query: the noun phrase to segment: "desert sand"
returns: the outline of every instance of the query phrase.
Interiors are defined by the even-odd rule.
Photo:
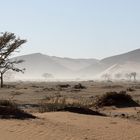
[[[1,140],[139,140],[140,138],[140,122],[138,122],[130,120],[118,118],[104,117],[85,115],[78,114],[74,113],[62,112],[54,112],[56,113],[52,113],[34,114],[39,117],[39,119],[31,120],[0,120],[0,132]]]
[[[115,91],[126,90],[129,86],[135,90],[132,92],[126,92],[129,94],[135,99],[139,100],[140,92],[139,83],[125,83],[121,84],[117,83],[96,83],[91,81],[87,82],[81,82],[87,89],[73,90],[73,85],[78,84],[73,82],[67,83],[72,86],[68,88],[58,88],[58,84],[68,84],[66,83],[22,83],[18,84],[12,82],[13,86],[3,88],[0,92],[0,99],[8,99],[12,100],[20,105],[21,109],[31,113],[37,117],[37,119],[18,120],[16,119],[0,119],[0,140],[140,140],[140,120],[129,117],[122,117],[118,115],[116,118],[113,114],[122,114],[122,113],[135,116],[139,114],[136,113],[140,112],[140,108],[138,107],[118,108],[114,107],[102,108],[101,111],[110,115],[106,116],[86,115],[82,114],[60,111],[62,112],[51,112],[39,113],[37,106],[42,100],[46,100],[48,97],[57,96],[59,91],[59,95],[71,98],[71,100],[80,99],[86,99],[85,100],[94,98],[97,95],[101,95],[106,92],[111,91]]]

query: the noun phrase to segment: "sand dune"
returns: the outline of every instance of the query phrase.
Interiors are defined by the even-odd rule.
[[[140,138],[140,122],[137,122],[125,119],[107,117],[103,117],[86,115],[64,112],[57,112],[53,113],[36,114],[39,118],[40,119],[30,120],[23,120],[25,121],[17,120],[0,120],[0,132],[1,140],[139,140]]]

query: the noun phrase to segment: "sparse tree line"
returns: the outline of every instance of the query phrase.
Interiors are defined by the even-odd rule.
[[[113,75],[114,79],[119,80],[120,80],[124,78],[129,81],[134,81],[138,80],[136,79],[138,74],[135,72],[132,72],[128,73],[124,73],[126,74],[118,73],[117,73]],[[104,80],[108,81],[112,79],[112,75],[108,73],[106,73],[101,76]]]
[[[11,70],[12,71],[18,72],[22,72],[22,74],[25,70],[26,69],[21,69],[17,67],[17,65],[25,61],[23,60],[14,60],[10,59],[12,54],[18,50],[21,46],[22,44],[26,43],[26,40],[15,37],[17,36],[13,33],[6,32],[2,33],[1,32],[0,41],[0,84],[2,88],[4,84],[3,83],[4,79],[3,78],[6,73]]]

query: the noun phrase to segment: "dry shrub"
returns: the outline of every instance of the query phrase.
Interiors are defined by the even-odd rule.
[[[76,89],[85,89],[87,88],[80,83],[76,85],[75,84],[73,88]]]
[[[39,111],[40,113],[47,112],[51,112],[56,111],[61,108],[64,108],[65,104],[66,106],[65,98],[55,97],[49,97],[47,98],[45,99],[47,100],[42,100],[42,101],[39,105]]]
[[[32,119],[36,118],[36,117],[28,113],[24,112],[24,111],[19,109],[17,104],[16,104],[13,102],[9,100],[0,100],[0,118],[5,119],[13,119],[11,118],[18,119],[27,119],[32,118]]]
[[[126,91],[132,92],[136,90],[130,87],[126,89],[128,90]]]
[[[71,86],[68,84],[61,84],[57,85],[59,88],[69,88]]]
[[[17,108],[17,105],[13,102],[9,100],[0,100],[0,106],[11,107],[13,108]]]
[[[123,86],[121,85],[106,85],[101,88],[109,89],[118,88],[123,88]]]
[[[132,98],[131,96],[126,93],[126,91],[120,91],[119,93],[117,92],[108,92],[105,94],[99,97],[96,102],[96,106],[101,107],[105,106],[109,106],[124,107],[128,107],[139,106]]]

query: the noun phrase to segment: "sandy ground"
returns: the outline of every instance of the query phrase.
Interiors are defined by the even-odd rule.
[[[85,81],[83,82],[25,82],[9,83],[5,83],[6,85],[10,85],[9,86],[2,89],[0,89],[0,99],[8,99],[13,100],[21,104],[38,104],[40,101],[41,100],[46,98],[47,97],[59,95],[64,96],[69,98],[78,99],[82,98],[84,99],[88,99],[93,97],[97,95],[101,95],[107,92],[113,91],[117,91],[118,92],[124,90],[126,91],[128,89],[126,88],[131,88],[135,90],[132,92],[127,92],[128,94],[132,95],[133,98],[140,101],[140,83],[128,83],[130,82],[122,83],[118,82],[116,83],[96,82],[91,82]],[[82,83],[86,88],[87,89],[83,89],[77,90],[73,89],[73,86],[78,83]],[[58,85],[62,85],[64,84],[68,84],[72,86],[69,88],[59,88]]]
[[[85,115],[78,114],[74,113],[62,112],[54,112],[56,113],[51,113],[35,114],[41,119],[29,120],[0,120],[0,139],[3,140],[140,140],[140,122],[138,122],[130,120],[118,118],[104,117]]]
[[[34,105],[38,105],[43,98],[43,101],[47,97],[60,95],[69,98],[73,100],[77,99],[81,99],[88,100],[93,99],[97,95],[101,95],[109,91],[115,91],[126,90],[130,87],[135,90],[132,92],[126,92],[129,94],[136,100],[140,100],[140,83],[104,83],[86,82],[82,82],[82,85],[86,86],[86,89],[82,89],[78,91],[74,90],[73,89],[74,82],[70,83],[71,87],[70,88],[62,89],[58,88],[57,84],[68,84],[66,83],[36,83],[38,82],[32,83],[27,83],[29,82],[23,83],[12,83],[14,86],[6,87],[0,90],[0,99],[9,99],[19,104],[24,105],[24,109],[36,115],[39,119],[29,120],[6,120],[0,119],[0,140],[140,140],[140,122],[136,119],[129,119],[117,117],[112,116],[113,115],[125,113],[127,117],[127,115],[134,116],[138,116],[138,111],[140,119],[140,108],[113,108],[115,107],[107,108],[103,109],[107,114],[111,114],[112,117],[106,117],[86,115],[79,114],[75,113],[65,112],[43,113],[38,113],[37,109],[31,106]]]

